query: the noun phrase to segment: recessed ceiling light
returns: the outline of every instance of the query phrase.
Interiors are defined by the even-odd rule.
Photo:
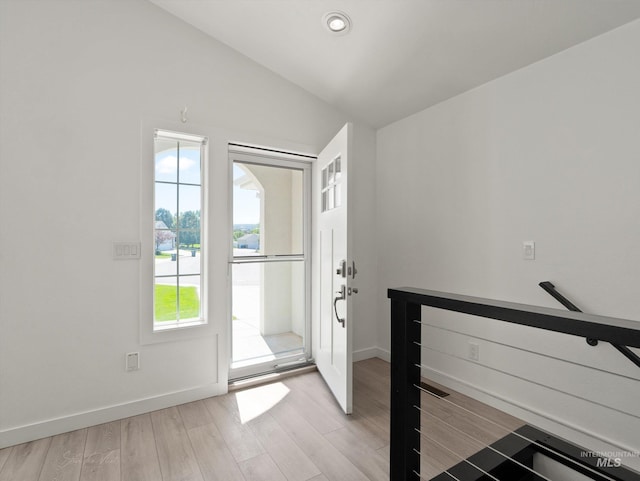
[[[351,26],[351,22],[349,17],[345,14],[341,12],[336,11],[328,13],[324,16],[322,21],[324,26],[333,34],[346,34],[350,30]]]

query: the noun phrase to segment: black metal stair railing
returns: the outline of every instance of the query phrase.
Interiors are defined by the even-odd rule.
[[[576,312],[584,312],[576,306],[559,292],[557,290],[554,285],[549,281],[544,281],[539,283],[539,286],[557,300],[564,306],[571,311]],[[614,343],[611,343],[611,345],[636,365],[640,368],[640,357],[638,356],[626,346]],[[586,341],[590,346],[598,346],[598,340],[593,338],[587,338]]]
[[[391,300],[391,368],[390,481],[420,480],[420,439],[421,325],[422,306],[426,306],[451,311],[607,342],[621,346],[640,347],[640,324],[634,321],[587,314],[576,311],[567,311],[412,288],[388,289],[388,296]],[[529,439],[531,448],[538,451],[544,449],[549,457],[556,455],[560,462],[573,462],[572,469],[589,473],[590,479],[603,480],[640,481],[640,474],[627,469],[611,469],[599,460],[588,458],[573,459],[562,452],[562,445],[574,446],[542,432],[542,440]],[[496,477],[483,470],[480,477],[463,479],[502,479],[515,480],[522,478],[511,475]],[[527,469],[522,479],[532,480],[549,479],[538,476],[520,462],[520,466]],[[525,437],[516,431],[512,434],[521,439]],[[448,474],[446,479],[462,479]],[[505,465],[495,465],[496,470],[502,469]]]

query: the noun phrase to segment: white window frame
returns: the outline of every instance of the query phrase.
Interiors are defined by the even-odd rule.
[[[152,123],[148,121],[143,123],[141,133],[140,205],[141,253],[140,280],[140,344],[147,344],[192,339],[216,334],[213,324],[210,320],[210,309],[208,292],[209,262],[211,251],[207,241],[209,229],[207,208],[209,196],[209,161],[211,145],[207,135],[174,124]],[[184,140],[202,138],[206,140],[201,156],[201,315],[200,319],[191,322],[171,323],[158,327],[154,319],[155,274],[154,270],[155,252],[155,135],[158,130],[182,135]]]
[[[154,184],[176,185],[176,205],[178,217],[180,210],[180,185],[200,186],[200,215],[201,219],[199,236],[201,248],[206,242],[202,221],[206,216],[206,208],[203,201],[205,186],[203,172],[205,153],[207,149],[208,139],[202,136],[197,136],[171,131],[156,129],[153,140],[163,139],[178,142],[182,141],[200,144],[200,153],[199,157],[200,167],[200,184],[180,183],[180,168],[177,169],[175,182],[161,181],[154,177]],[[199,314],[198,318],[191,318],[183,321],[179,319],[180,294],[178,290],[176,306],[178,317],[175,321],[155,321],[155,315],[153,326],[154,332],[163,330],[190,327],[206,323],[204,313],[206,309],[206,299],[204,285],[206,258],[204,249],[199,256],[200,262],[199,271],[200,284],[199,288],[200,296]],[[194,275],[180,273],[180,257],[177,253],[176,260],[176,275],[171,277],[175,277],[179,286],[181,277],[194,277]],[[175,249],[179,252],[179,237],[181,229],[178,224],[176,227],[178,242]],[[155,261],[154,264],[154,285],[159,277],[155,270]],[[157,153],[154,145],[154,158]],[[154,209],[157,207],[154,198]],[[155,289],[154,291],[154,307],[155,305]],[[154,225],[154,235],[157,230]],[[180,147],[178,145],[178,156]]]

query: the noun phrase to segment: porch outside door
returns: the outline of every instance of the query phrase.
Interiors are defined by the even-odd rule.
[[[284,154],[277,155],[235,145],[229,152],[232,167],[233,243],[230,257],[232,286],[231,352],[230,379],[238,379],[284,369],[308,362],[309,351],[310,305],[309,299],[310,279],[309,253],[310,245],[308,220],[310,215],[311,185],[311,159],[293,160]]]

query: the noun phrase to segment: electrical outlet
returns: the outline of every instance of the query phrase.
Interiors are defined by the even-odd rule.
[[[468,348],[468,358],[471,360],[475,361],[479,361],[479,344],[474,342],[469,341]]]
[[[126,356],[126,371],[132,371],[137,370],[140,368],[139,359],[139,352],[133,352],[131,353],[127,353]]]

